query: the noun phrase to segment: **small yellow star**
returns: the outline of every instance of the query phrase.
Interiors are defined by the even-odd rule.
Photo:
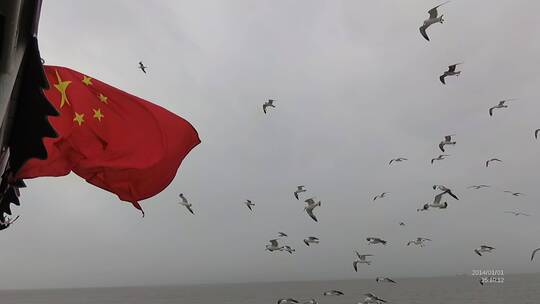
[[[96,119],[101,122],[101,118],[105,117],[104,116],[101,112],[101,109],[99,108],[97,109],[93,109],[94,113],[93,118],[97,118]]]
[[[93,85],[92,81],[91,83],[92,78],[87,76],[83,75],[83,79],[82,81],[85,85],[90,86],[88,85]]]
[[[80,114],[76,112],[75,111],[75,116],[73,120],[73,121],[78,123],[79,126],[81,126],[84,121],[84,113]]]
[[[101,92],[98,97],[99,97],[100,101],[106,104],[108,103],[108,97],[104,96]]]
[[[59,82],[53,86],[61,93],[61,97],[60,108],[62,108],[66,102],[69,106],[70,105],[69,101],[67,97],[66,92],[67,88],[71,82],[72,81],[62,81],[62,80],[59,75],[57,70],[55,70],[58,81]]]

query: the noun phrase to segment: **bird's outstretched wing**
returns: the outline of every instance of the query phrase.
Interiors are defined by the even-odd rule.
[[[438,17],[438,13],[437,9],[441,6],[450,2],[451,1],[447,1],[433,8],[428,11],[429,14],[431,19],[437,18]]]
[[[495,109],[495,107],[491,107],[489,110],[489,115],[492,116],[493,116],[493,109]]]
[[[353,261],[353,267],[356,273],[358,270],[359,269],[357,269],[359,261]]]
[[[446,84],[445,81],[446,74],[444,74],[439,77],[439,78],[441,82],[441,83]]]
[[[425,25],[422,25],[419,29],[420,32],[423,37],[428,41],[430,41],[430,39],[427,34],[426,31],[426,29],[429,27]]]
[[[533,261],[534,258],[536,253],[539,251],[540,251],[540,248],[535,249],[532,253],[531,257],[531,261]]]
[[[448,190],[445,192],[454,198],[454,199],[459,200],[459,198],[453,193],[449,190]]]
[[[538,137],[539,131],[540,133],[540,129],[536,129],[534,133],[535,139],[539,138]]]
[[[443,152],[445,152],[444,147],[444,142],[441,142],[439,145],[440,150]]]
[[[316,222],[318,222],[318,220],[314,214],[312,209],[307,209],[306,211],[309,216]]]

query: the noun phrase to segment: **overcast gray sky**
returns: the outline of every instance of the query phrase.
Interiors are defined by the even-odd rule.
[[[540,263],[529,263],[530,250],[540,245],[538,170],[540,142],[533,139],[533,130],[539,128],[540,38],[538,34],[540,2],[531,0],[455,0],[441,8],[447,23],[433,25],[428,31],[432,41],[428,43],[417,32],[429,9],[440,3],[432,0],[386,0],[370,1],[276,0],[184,1],[98,0],[90,1],[44,0],[39,31],[40,49],[47,64],[70,67],[158,104],[189,120],[197,129],[203,142],[186,158],[174,182],[161,194],[142,202],[147,215],[143,220],[136,209],[75,176],[29,180],[22,194],[19,223],[1,233],[3,265],[0,288],[30,288],[174,284],[363,278],[385,275],[396,277],[471,273],[472,269],[503,269],[506,273],[540,271]],[[449,200],[448,210],[419,213],[415,210],[434,196],[433,183],[451,186],[461,200]],[[292,193],[298,184],[306,184],[310,194],[323,201],[317,212],[320,222],[315,224],[303,211],[304,203],[295,200]],[[286,242],[297,249],[296,255],[266,253],[263,246],[281,230],[290,234]],[[457,146],[449,148],[449,159],[432,165],[428,161],[439,154],[437,144],[446,134],[456,134]],[[372,265],[356,273],[352,270],[353,250],[374,254]],[[462,61],[462,75],[442,85],[437,78],[448,65]],[[521,98],[490,118],[487,109],[503,98]],[[194,205],[195,217],[177,204],[177,193],[184,192]],[[405,242],[418,236],[434,239],[425,249],[406,247]],[[480,258],[471,251],[482,243],[497,247],[496,253]],[[367,246],[364,238],[375,235],[389,240],[386,247]],[[267,98],[275,98],[277,108],[265,116],[260,106]],[[319,236],[321,244],[308,248],[300,242],[309,235]],[[475,191],[465,188],[481,182],[495,186],[491,189]],[[532,213],[532,217],[516,217],[503,213],[509,209]],[[496,156],[505,162],[486,169],[484,160]],[[384,191],[392,192],[384,201],[371,202],[372,196]],[[389,159],[402,155],[410,160],[388,167]],[[253,214],[241,203],[247,198],[257,203]],[[523,191],[527,196],[514,198],[502,190]],[[140,60],[149,66],[147,76],[136,68]]]

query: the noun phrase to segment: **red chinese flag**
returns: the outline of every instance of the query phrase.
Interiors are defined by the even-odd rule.
[[[72,171],[94,185],[116,194],[122,200],[129,202],[142,211],[138,201],[152,197],[167,187],[173,179],[182,161],[191,150],[200,143],[197,132],[189,122],[163,108],[66,67],[45,66],[45,71],[51,88],[44,93],[61,115],[48,118],[59,136],[55,138],[44,138],[48,156],[46,160],[30,159],[17,174],[17,178],[32,178],[44,176],[64,176]]]

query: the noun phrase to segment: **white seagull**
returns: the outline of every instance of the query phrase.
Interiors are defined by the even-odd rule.
[[[284,246],[282,250],[285,251],[289,252],[287,253],[293,254],[295,251],[295,249],[291,248],[292,247],[285,245],[287,246]]]
[[[283,246],[279,246],[278,240],[277,239],[273,239],[268,242],[271,243],[266,245],[266,250],[270,251],[271,252],[275,251],[279,251],[283,250],[284,247]]]
[[[387,243],[388,242],[380,238],[374,237],[369,237],[367,238],[366,239],[369,244],[381,244],[386,245]]]
[[[436,189],[443,191],[444,194],[447,194],[453,197],[454,199],[459,200],[459,198],[453,193],[452,193],[451,189],[450,189],[443,185],[434,185],[433,188],[434,190],[438,190]]]
[[[277,304],[295,304],[300,302],[292,298],[288,298],[286,299],[279,299],[277,302]]]
[[[523,193],[510,191],[507,190],[503,192],[508,193],[509,193],[514,196],[519,196],[524,195]]]
[[[299,198],[298,194],[308,191],[306,190],[304,185],[300,185],[302,186],[297,186],[297,190],[294,193],[295,198],[298,200],[299,200]]]
[[[442,154],[437,157],[432,159],[431,160],[431,164],[433,164],[435,160],[443,160],[450,155]]]
[[[194,214],[193,210],[192,209],[192,204],[188,202],[188,201],[183,194],[184,193],[180,193],[179,196],[181,200],[181,202],[179,202],[179,204],[187,208],[187,210],[193,214]]]
[[[505,104],[510,101],[514,100],[516,99],[508,99],[500,101],[498,105],[494,106],[489,109],[489,115],[492,116],[493,116],[493,110],[496,109],[508,108],[508,105]]]
[[[423,22],[423,24],[419,29],[422,36],[428,41],[430,41],[430,40],[425,30],[433,24],[437,23],[441,23],[442,24],[444,22],[442,13],[439,17],[437,9],[441,6],[449,2],[450,1],[447,1],[433,8],[428,11],[429,15],[429,18]]]
[[[138,68],[141,69],[142,72],[146,74],[146,70],[148,67],[143,64],[141,60],[139,63],[139,64]]]
[[[391,159],[389,163],[390,166],[393,162],[400,162],[408,160],[407,158],[399,157],[397,158]]]
[[[390,193],[388,192],[384,192],[380,194],[375,196],[373,199],[373,201],[377,200],[378,199],[383,198],[388,194]]]
[[[385,282],[397,284],[398,283],[390,278],[386,277],[377,277],[376,280],[376,282]]]
[[[318,220],[316,216],[314,215],[313,211],[316,207],[321,206],[321,201],[315,202],[313,197],[308,199],[304,201],[308,204],[307,205],[304,209],[311,218],[316,222],[318,222]]]
[[[243,203],[249,208],[249,210],[253,211],[252,207],[256,206],[255,205],[251,200],[245,200],[247,201]]]
[[[510,211],[506,211],[503,213],[509,213],[514,215],[517,216],[521,215],[526,216],[530,216],[530,214],[522,213],[523,212]]]
[[[263,111],[266,115],[267,111],[267,107],[270,107],[275,108],[275,105],[273,104],[274,100],[273,99],[269,99],[268,101],[264,103],[262,107],[263,107]]]
[[[372,293],[367,293],[363,295],[367,296],[366,297],[363,302],[363,303],[368,304],[377,304],[381,302],[386,303],[387,301],[383,299],[378,297]]]
[[[407,246],[410,246],[411,244],[416,245],[424,248],[426,240],[427,241],[431,241],[431,239],[419,237],[416,238],[416,239],[407,243]]]
[[[325,296],[340,296],[344,295],[344,293],[338,290],[328,290],[330,291],[326,291],[322,294]]]
[[[445,152],[444,146],[447,145],[455,145],[456,143],[456,141],[452,141],[452,136],[456,136],[454,135],[448,135],[444,137],[444,140],[439,143],[439,147],[442,152]]]
[[[356,273],[358,270],[358,264],[364,264],[371,265],[371,261],[366,260],[366,257],[372,256],[374,255],[368,254],[359,254],[359,252],[357,251],[355,251],[356,255],[357,255],[358,259],[354,260],[353,263],[353,267]]]
[[[483,185],[474,185],[467,188],[472,189],[473,189],[477,190],[483,188],[488,188],[491,186],[487,185],[481,184]]]
[[[311,236],[307,238],[302,241],[308,246],[310,246],[310,242],[312,244],[319,244],[319,242],[320,240],[316,237]]]
[[[487,160],[485,164],[486,164],[486,167],[488,167],[490,163],[494,161],[501,162],[503,161],[497,158],[493,158],[488,160]]]
[[[482,256],[482,253],[491,253],[495,248],[490,246],[484,245],[482,245],[478,248],[474,249],[474,251],[477,255]]]
[[[439,193],[435,196],[433,202],[430,204],[428,203],[423,206],[423,208],[419,209],[416,210],[418,211],[427,211],[430,207],[433,208],[446,209],[448,206],[447,202],[441,202],[443,195],[448,193],[447,191]]]
[[[449,66],[448,67],[448,71],[445,71],[444,74],[439,77],[441,83],[446,84],[445,79],[448,76],[456,76],[456,77],[460,75],[461,71],[456,71],[457,64],[458,65],[463,64],[461,63],[457,63]]]

